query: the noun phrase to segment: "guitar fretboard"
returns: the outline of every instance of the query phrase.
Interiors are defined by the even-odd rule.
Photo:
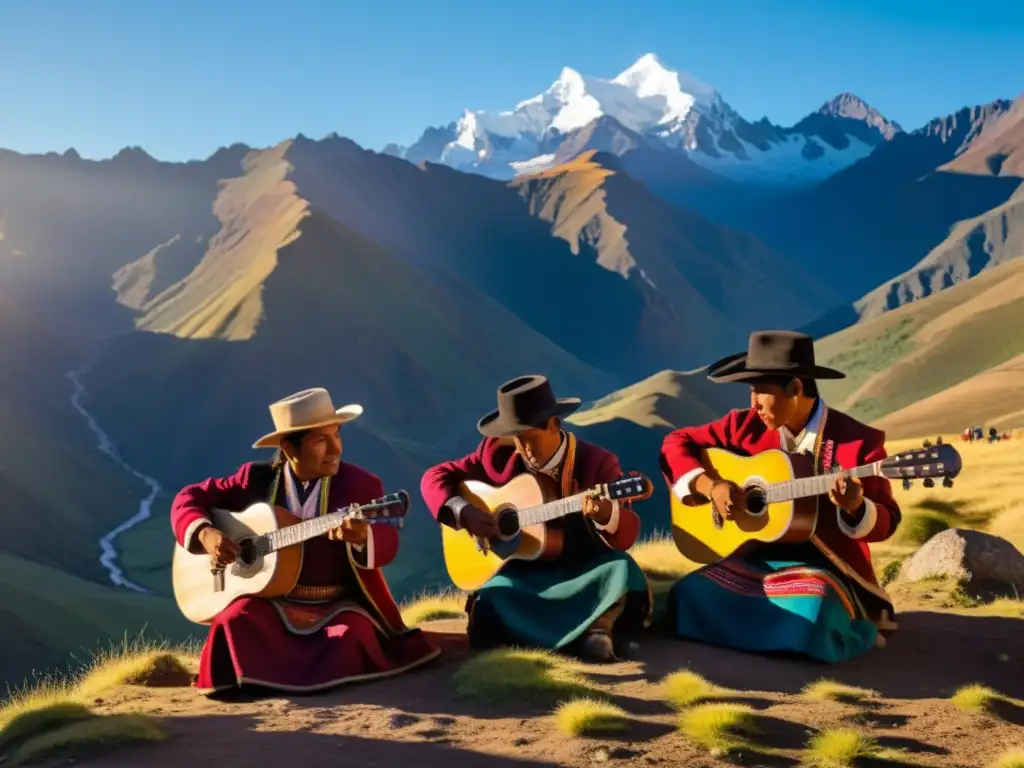
[[[580,493],[565,498],[536,506],[519,509],[518,514],[520,527],[526,527],[548,522],[564,516],[582,511],[582,501],[587,493]]]
[[[836,473],[824,474],[771,484],[767,489],[766,499],[767,503],[774,503],[827,494],[834,487]],[[875,463],[855,468],[851,470],[843,470],[842,474],[858,478],[873,476],[877,474]]]
[[[270,551],[275,551],[284,547],[295,545],[324,534],[341,525],[344,520],[353,514],[348,511],[341,511],[311,519],[273,531],[267,535],[270,546]]]

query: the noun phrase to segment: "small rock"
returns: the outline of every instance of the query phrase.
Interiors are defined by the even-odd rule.
[[[933,577],[950,577],[971,587],[1012,588],[1019,594],[1024,593],[1024,556],[1007,540],[987,533],[965,529],[953,528],[941,532],[932,537],[905,562],[901,570],[901,579],[913,582]]]
[[[391,728],[396,729],[404,728],[410,726],[419,722],[419,718],[403,713],[396,713],[391,716],[389,723]]]
[[[530,744],[531,740],[524,737],[519,737],[513,742],[513,746],[522,747]]]
[[[438,725],[443,726],[451,726],[457,723],[455,717],[445,716],[433,716],[433,722]]]
[[[607,749],[603,748],[599,748],[590,755],[594,762],[607,762],[609,759],[609,753]]]
[[[101,705],[105,702],[103,698],[97,698],[95,699],[94,700],[94,705]]]

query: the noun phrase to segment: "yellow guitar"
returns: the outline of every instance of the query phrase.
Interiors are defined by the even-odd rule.
[[[478,481],[467,481],[460,484],[459,493],[477,508],[495,517],[500,534],[482,542],[464,530],[455,530],[447,526],[441,526],[445,564],[451,579],[458,588],[468,592],[479,589],[499,571],[507,561],[514,559],[533,560],[557,555],[562,545],[561,532],[548,529],[546,523],[582,510],[583,500],[587,495],[614,501],[624,501],[647,498],[654,490],[649,480],[641,475],[631,475],[562,499],[556,499],[557,492],[540,479],[524,473],[503,486],[497,487]]]
[[[712,448],[705,451],[705,468],[709,465],[725,480],[733,482],[747,491],[747,510],[727,522],[717,513],[708,499],[685,505],[674,493],[670,493],[673,535],[676,546],[687,559],[699,563],[711,563],[731,554],[748,541],[797,543],[809,539],[816,527],[819,497],[828,493],[834,485],[836,473],[815,475],[812,460],[805,456],[772,449],[747,458],[724,449]],[[876,476],[903,480],[905,484],[912,479],[923,478],[926,486],[933,484],[933,477],[945,477],[944,485],[950,488],[961,467],[961,457],[952,445],[940,444],[896,454],[878,462],[840,471],[850,477],[862,478]]]

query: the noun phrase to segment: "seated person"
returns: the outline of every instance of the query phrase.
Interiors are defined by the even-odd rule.
[[[380,569],[396,557],[399,534],[393,526],[348,518],[340,528],[302,543],[304,556],[298,583],[283,599],[237,598],[212,622],[202,653],[196,686],[204,695],[253,685],[289,691],[313,691],[349,681],[388,676],[413,668],[439,655],[421,630],[406,628]],[[342,447],[339,426],[360,416],[362,407],[350,404],[336,411],[326,390],[314,389],[296,393],[269,406],[276,430],[260,439],[253,447],[279,447],[274,461],[243,464],[233,476],[208,479],[179,491],[171,508],[171,525],[179,544],[194,553],[207,552],[218,565],[231,564],[239,553],[239,547],[211,524],[209,512],[214,509],[240,511],[260,501],[275,504],[303,520],[332,512],[351,504],[365,504],[386,494],[378,477],[341,459]]]
[[[469,643],[476,649],[512,645],[574,651],[587,661],[598,663],[613,661],[617,653],[636,652],[635,644],[616,640],[615,633],[649,623],[651,601],[646,577],[626,551],[636,540],[641,523],[629,504],[586,498],[583,511],[547,523],[548,531],[558,531],[564,544],[559,554],[531,561],[511,560],[467,601]],[[541,477],[559,499],[622,477],[618,460],[612,453],[579,439],[562,427],[561,418],[575,411],[581,402],[575,398],[556,399],[546,377],[530,376],[510,380],[498,390],[498,409],[478,420],[478,430],[485,438],[471,455],[430,468],[422,478],[421,491],[429,509],[440,523],[485,539],[497,533],[493,518],[460,496],[459,484],[471,479],[500,487],[525,472]]]
[[[670,592],[667,616],[670,631],[680,638],[696,639],[754,652],[793,652],[831,663],[857,656],[884,642],[879,629],[894,630],[892,602],[876,580],[868,544],[890,538],[900,522],[900,512],[887,479],[877,476],[859,480],[838,476],[828,498],[820,497],[816,529],[808,542],[789,544],[750,543],[722,561],[703,567],[680,580]],[[711,502],[726,521],[746,511],[746,492],[702,466],[701,451],[715,446],[748,456],[775,448],[812,457],[818,475],[885,459],[884,434],[826,406],[818,392],[816,379],[843,378],[843,373],[815,365],[812,338],[790,331],[752,333],[747,354],[732,355],[711,366],[708,377],[714,382],[744,382],[751,387],[751,408],[733,411],[720,420],[703,426],[680,428],[665,437],[661,457],[662,469],[674,492],[683,501]]]

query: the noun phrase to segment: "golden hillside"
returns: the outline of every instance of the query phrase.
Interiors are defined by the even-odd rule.
[[[1018,330],[1024,326],[1024,261],[1015,260],[987,271],[959,285],[851,327],[817,342],[819,359],[826,365],[845,371],[847,379],[822,384],[823,395],[835,406],[867,421],[879,422],[888,417],[893,437],[923,434],[954,426],[953,431],[960,432],[970,424],[953,425],[947,416],[920,402],[979,376],[975,383],[958,392],[969,396],[983,382],[996,381],[981,375],[1005,365],[1024,351],[1024,337]],[[974,400],[961,406],[967,410],[957,421],[992,420],[1014,411],[1013,403],[988,398],[983,405]],[[900,410],[914,405],[919,416],[930,410],[933,415],[920,421],[896,415]]]

